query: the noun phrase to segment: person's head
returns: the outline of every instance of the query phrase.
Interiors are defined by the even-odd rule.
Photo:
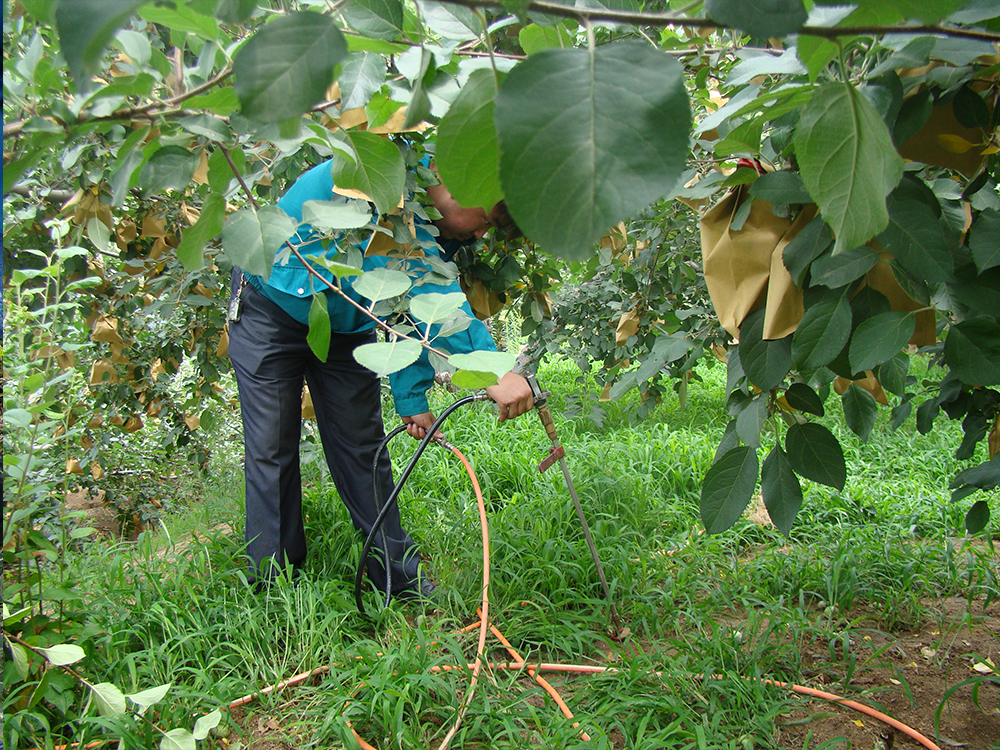
[[[488,211],[483,207],[468,208],[460,206],[443,184],[427,187],[427,194],[435,207],[441,214],[441,218],[433,222],[438,229],[442,238],[466,242],[476,239],[480,239],[492,228],[502,228],[509,239],[520,237],[522,233],[509,213],[504,201],[500,201]]]

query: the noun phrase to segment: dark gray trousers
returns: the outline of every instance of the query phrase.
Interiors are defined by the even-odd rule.
[[[229,351],[239,390],[245,442],[246,512],[247,552],[255,575],[267,575],[272,563],[300,565],[307,554],[302,511],[299,451],[303,381],[308,382],[326,460],[336,486],[356,528],[367,536],[378,513],[374,495],[372,468],[377,447],[384,438],[379,379],[351,356],[355,347],[376,340],[374,331],[350,336],[333,333],[327,362],[319,362],[307,343],[308,327],[295,320],[248,283],[242,291],[242,310],[239,322],[229,322]],[[398,511],[395,507],[385,518],[394,592],[416,586],[419,560],[415,544],[402,528]],[[380,506],[393,486],[389,454],[384,451],[379,462]],[[373,550],[366,569],[377,589],[385,589],[383,554]],[[239,271],[233,273],[233,295],[239,287]],[[376,537],[376,548],[381,548],[381,539]]]

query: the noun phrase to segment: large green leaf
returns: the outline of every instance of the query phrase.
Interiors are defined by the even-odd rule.
[[[954,259],[942,224],[923,202],[894,196],[889,197],[889,224],[879,236],[879,241],[885,250],[893,254],[897,262],[914,277],[932,283],[948,282],[954,276]]]
[[[888,223],[886,198],[902,177],[902,158],[898,155],[884,121],[868,100],[851,85],[832,83],[820,87],[803,110],[795,135],[795,148],[803,180],[835,235],[834,254],[862,245],[885,228]]]
[[[398,206],[402,197],[406,177],[404,159],[399,149],[393,142],[374,134],[362,131],[349,131],[345,133],[358,159],[354,161],[337,151],[333,159],[333,178],[336,186],[360,191],[372,199],[379,213],[389,213]]]
[[[410,277],[404,272],[381,268],[377,268],[364,274],[361,278],[354,282],[353,287],[355,291],[373,302],[394,298],[406,293],[410,289],[411,283]]]
[[[776,340],[762,340],[765,309],[761,308],[747,316],[740,328],[740,339],[739,343],[740,359],[747,377],[751,383],[766,392],[778,386],[785,378],[792,366],[791,343],[791,336]]]
[[[1000,384],[1000,324],[997,319],[985,316],[978,316],[951,326],[945,339],[944,354],[945,362],[959,379],[970,385],[986,386]]]
[[[554,26],[543,26],[536,24],[530,24],[522,28],[518,34],[518,39],[522,48],[528,56],[549,48],[565,48],[574,46],[574,34],[568,23],[564,21]]]
[[[426,25],[435,32],[446,39],[456,41],[470,41],[477,38],[483,34],[485,30],[483,24],[473,10],[456,4],[436,2],[432,0],[417,0],[417,6]]]
[[[862,442],[867,442],[876,420],[878,408],[874,398],[867,390],[861,388],[855,383],[851,383],[842,396],[842,402],[844,411],[845,421],[849,429],[861,438]]]
[[[822,219],[817,216],[804,227],[786,246],[782,255],[782,259],[785,266],[798,286],[803,286],[806,272],[812,263],[825,252],[833,242],[833,237],[830,229]]]
[[[747,445],[755,449],[760,447],[760,433],[768,417],[768,400],[766,394],[758,394],[741,410],[736,419],[736,428],[738,437]]]
[[[182,728],[176,728],[163,733],[160,740],[159,750],[196,750],[197,743],[193,735],[189,730]]]
[[[915,319],[913,313],[901,312],[886,312],[862,321],[852,335],[849,351],[849,360],[853,372],[864,372],[893,358],[908,341],[913,334]]]
[[[301,11],[282,16],[262,28],[237,53],[233,65],[235,90],[240,100],[242,114],[260,123],[277,123],[300,116],[323,99],[334,78],[334,70],[347,56],[346,42],[334,19],[315,12]]]
[[[824,416],[824,409],[822,400],[819,396],[811,387],[804,383],[793,383],[786,391],[784,395],[789,406],[797,410],[813,414],[820,417]]]
[[[199,156],[179,146],[164,146],[156,151],[146,164],[142,168],[138,184],[147,195],[152,195],[170,190],[183,191],[192,180],[199,163]]]
[[[749,193],[756,198],[775,204],[803,204],[813,202],[804,186],[802,178],[798,173],[786,171],[777,171],[759,177],[750,184]]]
[[[449,357],[449,364],[461,370],[472,372],[491,373],[498,378],[502,377],[514,367],[516,359],[514,355],[506,352],[476,351],[466,354],[456,354]]]
[[[501,150],[500,179],[510,212],[522,229],[548,252],[570,259],[585,259],[595,252],[594,243],[612,226],[672,191],[684,170],[691,119],[681,66],[671,57],[640,42],[625,41],[592,50],[545,50],[530,57],[509,73],[497,96],[496,115]]]
[[[87,684],[92,692],[94,700],[100,714],[107,717],[122,715],[126,713],[126,704],[125,697],[115,685],[110,683],[101,683],[97,684]]]
[[[796,473],[806,478],[842,490],[846,481],[846,465],[842,449],[835,436],[824,426],[814,423],[805,423],[792,425],[786,433],[786,450],[790,464]]]
[[[867,245],[863,245],[836,255],[832,254],[822,255],[813,262],[810,268],[810,281],[813,286],[818,285],[833,288],[844,286],[861,277],[875,266],[880,256]]]
[[[977,268],[981,273],[1000,264],[1000,211],[993,209],[987,209],[982,212],[976,220],[970,231],[969,246],[972,252]]]
[[[420,356],[422,348],[419,342],[408,339],[397,339],[396,341],[365,344],[356,348],[353,353],[355,360],[363,366],[375,372],[380,378],[403,369],[414,363]]]
[[[792,338],[792,359],[799,367],[805,370],[815,369],[831,362],[841,351],[847,342],[851,332],[851,308],[845,296],[832,300],[825,300],[812,305],[807,308]]]
[[[199,270],[204,267],[203,249],[217,236],[222,232],[225,222],[225,199],[221,196],[213,193],[208,196],[204,202],[198,219],[195,224],[188,228],[182,233],[181,242],[177,249],[177,255],[187,271]]]
[[[700,511],[707,533],[719,533],[731,527],[740,517],[750,500],[756,483],[759,467],[756,451],[746,446],[740,446],[730,450],[715,462],[706,474],[701,491]]]
[[[986,491],[992,490],[1000,486],[1000,454],[996,454],[992,459],[977,466],[966,469],[959,473],[949,485],[952,489],[968,485]]]
[[[357,31],[367,37],[383,40],[392,40],[398,38],[402,32],[404,15],[402,4],[399,0],[353,0],[340,9],[346,22]]]
[[[343,65],[338,80],[341,92],[341,110],[347,110],[365,107],[373,95],[381,89],[386,77],[386,63],[383,55],[373,52],[357,52],[351,54]]]
[[[323,229],[344,229],[359,228],[367,225],[372,219],[372,213],[368,202],[354,200],[344,201],[331,201],[311,200],[304,203],[302,209],[302,216],[304,222],[316,228]]]
[[[154,4],[147,5],[140,10],[139,15],[146,21],[162,25],[173,31],[193,34],[203,39],[218,39],[220,32],[219,25],[215,18],[199,13],[183,4],[179,3],[172,7],[160,4]]]
[[[635,382],[641,384],[648,380],[658,373],[666,364],[682,357],[694,346],[694,341],[680,333],[657,336],[648,357],[644,359],[636,371]]]
[[[971,535],[980,532],[989,524],[990,516],[990,510],[987,502],[983,500],[979,500],[973,504],[966,516],[965,521],[966,529]]]
[[[467,299],[461,291],[452,293],[428,293],[415,296],[410,300],[410,313],[418,320],[427,324],[433,324],[441,322],[452,316],[462,305]]]
[[[711,19],[719,23],[745,32],[754,37],[780,37],[795,32],[805,24],[808,17],[808,13],[802,0],[706,0],[705,5],[706,12]]]
[[[761,472],[761,494],[769,516],[777,529],[787,538],[793,523],[801,507],[803,498],[800,484],[785,453],[777,444],[764,461]]]
[[[322,362],[326,362],[329,352],[331,337],[331,324],[328,307],[328,302],[325,294],[313,294],[308,317],[308,327],[307,342],[314,355]]]
[[[436,164],[441,178],[454,198],[463,206],[490,208],[503,197],[499,180],[499,146],[494,118],[495,102],[498,86],[497,77],[491,69],[481,69],[473,72],[438,127]]]
[[[85,658],[86,654],[82,648],[73,644],[60,644],[47,648],[40,649],[48,661],[54,665],[59,666],[69,665],[77,662]]]
[[[167,683],[135,693],[124,696],[131,702],[143,709],[147,708],[158,703],[165,697],[173,683]]]
[[[118,0],[112,3],[105,0],[71,0],[57,3],[55,15],[61,50],[77,89],[83,91],[89,88],[91,76],[98,72],[100,59],[106,46],[126,20],[146,0]]]
[[[266,280],[270,274],[275,255],[281,248],[285,241],[295,234],[297,227],[297,222],[276,206],[268,206],[256,211],[248,209],[232,214],[225,223],[222,233],[222,246],[224,251],[234,264],[251,274],[261,276]]]

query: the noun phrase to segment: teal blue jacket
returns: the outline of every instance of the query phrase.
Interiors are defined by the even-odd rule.
[[[268,280],[246,273],[249,282],[296,320],[307,325],[314,285],[307,268],[293,255],[285,264],[275,263]],[[425,348],[418,360],[408,367],[388,375],[397,413],[404,417],[429,411],[426,392],[433,384],[434,371]],[[304,202],[312,200],[347,202],[353,200],[333,193],[332,162],[327,161],[309,170],[296,181],[277,204],[288,215],[301,222]],[[461,308],[473,321],[465,331],[434,340],[434,346],[453,354],[484,350],[496,351],[493,339],[483,323],[476,319],[466,301]],[[370,330],[377,324],[335,293],[327,293],[327,301],[333,333],[352,334]],[[306,242],[299,249],[303,256],[324,255],[332,259],[339,253],[337,242],[331,242],[325,252],[319,239],[309,240],[313,228],[301,224],[296,239],[297,243]],[[409,294],[462,292],[457,281],[443,285],[424,284],[412,289]],[[367,271],[386,266],[390,258],[379,255],[364,257],[363,270]],[[366,302],[351,288],[350,277],[341,280],[341,288],[356,301]],[[421,224],[416,224],[417,239],[429,243],[433,238]],[[332,274],[319,267],[320,273],[332,280]],[[431,326],[432,335],[439,326]],[[434,250],[425,248],[425,255]]]

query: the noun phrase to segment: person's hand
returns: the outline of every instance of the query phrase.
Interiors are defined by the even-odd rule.
[[[415,439],[422,440],[433,425],[436,420],[435,415],[429,411],[424,413],[408,416],[403,416],[402,421],[406,426],[406,430],[409,435]],[[442,438],[445,436],[438,430],[436,437]]]
[[[496,385],[486,388],[487,395],[498,405],[499,415],[498,421],[502,423],[507,419],[511,419],[526,413],[532,409],[534,404],[531,388],[525,378],[511,371],[504,375]]]

